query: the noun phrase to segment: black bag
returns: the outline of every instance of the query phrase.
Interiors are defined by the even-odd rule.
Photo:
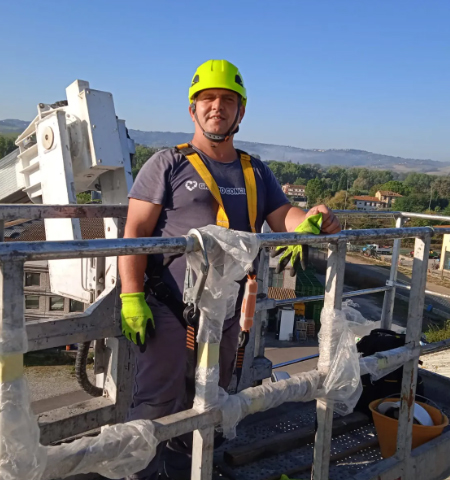
[[[354,410],[361,411],[370,415],[369,403],[375,400],[384,398],[393,394],[400,394],[401,390],[403,371],[403,367],[400,367],[393,372],[374,382],[371,381],[370,374],[362,375],[361,380],[363,388],[363,392]],[[375,329],[368,335],[362,338],[357,344],[357,350],[361,353],[363,357],[374,355],[375,353],[385,351],[404,346],[406,335],[397,333],[391,330],[381,329]],[[423,396],[423,381],[419,374],[418,379],[416,393]]]

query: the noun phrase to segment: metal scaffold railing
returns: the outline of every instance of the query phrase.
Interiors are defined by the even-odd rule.
[[[248,415],[275,407],[287,401],[317,401],[317,431],[315,440],[313,480],[327,480],[329,470],[333,412],[338,403],[354,394],[356,387],[345,398],[328,385],[333,364],[337,355],[336,336],[341,335],[346,323],[339,323],[342,305],[347,242],[394,239],[394,256],[399,254],[400,239],[415,238],[413,267],[405,346],[356,361],[359,374],[376,372],[380,376],[396,367],[404,366],[396,457],[382,462],[363,478],[384,480],[420,478],[414,474],[425,459],[430,463],[429,478],[433,479],[450,466],[450,459],[432,462],[450,443],[450,436],[444,435],[434,449],[426,448],[411,454],[413,408],[416,384],[429,249],[432,235],[450,233],[450,228],[441,228],[437,233],[430,227],[400,227],[403,214],[397,213],[397,228],[346,231],[333,235],[300,235],[293,233],[273,233],[251,234],[230,231],[201,229],[199,234],[173,238],[114,239],[52,242],[16,242],[0,243],[0,472],[5,480],[31,479],[50,480],[80,473],[97,472],[110,478],[118,478],[143,468],[151,459],[159,442],[189,432],[194,432],[192,479],[210,479],[212,475],[214,428],[219,425],[231,435],[237,423]],[[67,316],[59,320],[45,320],[25,323],[23,273],[24,261],[166,253],[187,253],[189,263],[195,271],[206,256],[213,267],[219,261],[229,261],[236,276],[242,275],[260,249],[290,244],[317,245],[328,243],[328,254],[319,363],[316,370],[274,383],[247,388],[235,395],[228,395],[217,387],[218,354],[217,350],[227,306],[218,307],[216,312],[211,312],[211,302],[220,297],[211,294],[214,288],[228,293],[227,286],[233,279],[220,273],[223,269],[217,268],[204,292],[198,341],[201,353],[198,362],[194,408],[161,419],[122,423],[129,399],[130,373],[129,348],[120,333],[115,276],[96,302],[83,314]],[[106,396],[88,401],[92,410],[69,417],[66,410],[50,422],[41,421],[40,428],[31,410],[23,373],[23,354],[28,351],[109,337],[114,355],[112,373],[106,380]],[[122,218],[127,214],[123,206],[58,206],[0,207],[0,233],[4,221],[14,218],[57,218],[61,216]],[[352,292],[361,295],[386,291],[382,322],[385,327],[391,326],[396,284],[396,262],[392,261],[390,285]],[[68,444],[45,446],[51,443],[108,424],[97,437],[85,437]],[[264,299],[257,305],[260,312],[273,307],[274,303]],[[257,320],[254,326],[256,341],[262,327]],[[260,352],[259,347],[254,348],[256,358]]]

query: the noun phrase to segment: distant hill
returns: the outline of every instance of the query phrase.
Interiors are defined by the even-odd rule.
[[[426,173],[450,172],[450,163],[430,160],[409,159],[374,153],[361,150],[347,149],[336,149],[322,150],[304,149],[297,147],[277,145],[236,140],[235,143],[237,147],[251,154],[257,154],[263,160],[291,161],[295,163],[310,164],[319,164],[325,166],[337,165],[347,167],[362,167],[400,171],[414,171]],[[130,136],[138,143],[149,146],[160,147],[172,146],[190,141],[192,137],[192,133],[174,132],[148,132],[129,129]]]
[[[16,134],[22,133],[29,124],[30,122],[14,119],[6,119],[4,120],[0,120],[0,133],[18,133]]]
[[[331,149],[327,150],[313,149],[306,149],[295,147],[242,141],[238,140],[235,143],[237,147],[251,154],[259,155],[262,160],[291,161],[295,163],[310,164],[319,164],[325,166],[339,165],[345,167],[363,167],[375,169],[392,170],[399,172],[408,172],[412,171],[435,174],[450,174],[450,162],[442,162],[430,160],[409,159],[374,153],[361,150],[347,149]],[[129,133],[135,142],[144,145],[156,147],[168,147],[188,142],[192,139],[192,133],[176,132],[143,131],[130,129]],[[0,120],[0,133],[20,133],[28,126],[29,122],[13,119]]]

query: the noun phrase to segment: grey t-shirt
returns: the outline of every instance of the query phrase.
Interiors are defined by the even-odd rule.
[[[192,228],[198,228],[216,223],[217,203],[201,178],[186,157],[173,148],[157,152],[144,165],[140,171],[130,192],[128,197],[163,205],[162,211],[152,236],[173,237],[184,235]],[[230,163],[223,163],[213,160],[197,149],[198,153],[218,185],[226,212],[232,229],[244,231],[250,231],[245,183],[240,158]],[[252,157],[252,163],[257,186],[257,209],[256,230],[261,231],[262,224],[268,215],[283,205],[289,203],[278,182],[268,166],[261,161]],[[186,264],[185,255],[174,260],[164,272],[163,279],[177,297],[181,300]],[[149,269],[152,261],[162,262],[162,256],[153,255],[149,262]]]

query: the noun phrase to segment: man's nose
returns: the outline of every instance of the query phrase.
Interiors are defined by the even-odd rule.
[[[221,97],[216,97],[212,103],[212,108],[219,111],[223,109],[223,101]]]

